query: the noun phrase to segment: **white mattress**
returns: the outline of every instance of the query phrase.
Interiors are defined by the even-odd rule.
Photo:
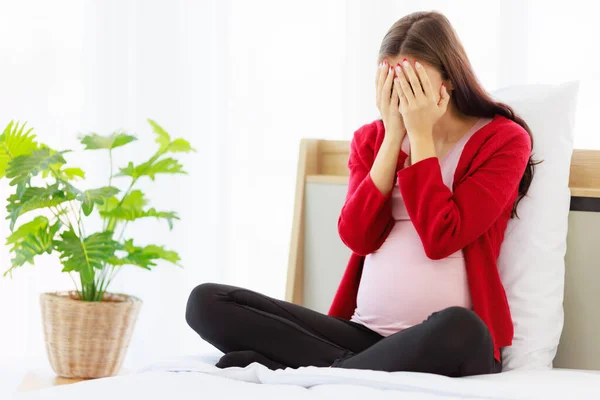
[[[215,357],[198,356],[165,361],[131,375],[90,381],[33,392],[14,395],[14,400],[40,399],[57,400],[104,400],[112,398],[153,400],[158,399],[196,400],[200,399],[236,400],[259,399],[341,399],[382,400],[413,399],[417,400],[432,399],[440,400],[457,399],[600,399],[600,372],[565,370],[535,371],[515,371],[493,375],[454,379],[428,374],[399,372],[395,373],[310,367],[306,368],[271,371],[260,365],[254,364],[244,368],[217,369],[214,365]]]

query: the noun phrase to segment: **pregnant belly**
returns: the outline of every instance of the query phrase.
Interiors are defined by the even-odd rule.
[[[419,237],[410,221],[397,221],[385,242],[378,251],[366,256],[357,298],[357,307],[351,320],[361,323],[384,336],[392,334],[422,322],[432,313],[451,306],[472,307],[462,250],[442,260],[431,260],[426,255]]]

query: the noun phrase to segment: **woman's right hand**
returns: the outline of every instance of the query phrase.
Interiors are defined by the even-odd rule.
[[[399,96],[397,90],[393,84],[395,72],[385,60],[378,68],[376,83],[377,99],[377,106],[380,112],[383,122],[385,130],[385,134],[384,139],[377,153],[370,170],[370,176],[373,183],[382,194],[387,196],[392,190],[401,155],[401,149],[402,141],[406,132],[402,116],[399,110]]]
[[[401,143],[406,131],[401,114],[399,110],[399,95],[396,89],[396,85],[393,84],[395,74],[394,69],[385,59],[379,65],[376,77],[376,101],[385,129],[385,138],[392,139],[398,139]]]

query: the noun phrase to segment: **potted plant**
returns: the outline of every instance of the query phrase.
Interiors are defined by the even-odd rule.
[[[182,165],[173,155],[195,151],[187,141],[181,138],[173,139],[158,123],[148,120],[156,136],[157,150],[148,160],[138,165],[131,162],[117,171],[113,169],[113,151],[135,141],[136,137],[120,131],[109,135],[88,134],[80,138],[85,151],[106,151],[109,174],[107,186],[85,190],[78,187],[85,176],[84,170],[67,165],[67,150],[56,151],[37,141],[31,129],[25,131],[25,124],[10,122],[0,136],[0,179],[7,178],[11,189],[6,206],[11,233],[6,240],[12,256],[10,268],[3,275],[11,275],[14,270],[28,263],[33,264],[37,256],[47,253],[58,257],[63,267],[62,271],[72,276],[75,288],[67,293],[45,293],[41,295],[41,306],[46,347],[52,368],[60,376],[75,378],[95,378],[115,375],[122,364],[142,301],[132,296],[107,292],[111,283],[124,266],[131,265],[149,270],[162,260],[178,265],[180,259],[177,253],[155,244],[142,245],[126,234],[128,225],[141,218],[154,218],[166,221],[170,229],[178,216],[174,211],[160,211],[149,207],[144,193],[135,186],[142,179],[152,179],[161,174],[185,174]],[[91,217],[102,223],[102,230],[90,233],[88,222]]]

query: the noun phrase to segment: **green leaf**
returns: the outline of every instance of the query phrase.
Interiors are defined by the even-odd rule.
[[[171,138],[169,133],[165,131],[162,127],[153,120],[152,119],[148,119],[149,124],[152,126],[153,130],[156,134],[157,136],[156,141],[160,146],[160,150],[164,150],[168,147],[171,142]]]
[[[40,148],[38,144],[35,140],[35,135],[31,133],[33,129],[31,128],[24,132],[26,123],[20,125],[11,121],[0,135],[0,178],[4,177],[9,162],[19,156],[28,154]]]
[[[174,152],[172,153],[181,152],[187,152],[196,151],[191,146],[187,140],[180,138],[171,141],[171,137],[169,133],[165,131],[162,127],[153,120],[148,118],[148,121],[152,127],[157,136],[156,141],[160,146],[159,153]]]
[[[180,219],[176,212],[168,211],[158,211],[153,208],[145,210],[144,208],[147,204],[144,194],[139,190],[133,190],[125,197],[119,206],[119,200],[115,197],[108,199],[102,207],[99,207],[100,215],[104,218],[114,219],[118,221],[131,221],[142,218],[150,218],[165,219],[172,230],[174,220]]]
[[[11,260],[11,268],[5,274],[10,274],[13,269],[21,266],[27,263],[33,264],[34,256],[46,253],[51,254],[54,247],[54,237],[61,227],[59,220],[50,227],[47,217],[39,216],[33,220],[21,226],[7,238],[6,245],[12,245],[10,251],[15,255]]]
[[[109,135],[105,135],[105,136],[94,133],[81,137],[81,143],[85,146],[85,150],[106,149],[111,150],[115,148],[123,146],[133,141],[137,140],[137,138],[124,132],[116,132]]]
[[[42,171],[47,170],[51,165],[58,164],[65,164],[66,162],[62,156],[68,151],[55,152],[48,148],[41,148],[43,149],[36,150],[29,154],[23,155],[19,155],[10,161],[6,170],[6,177],[12,179],[9,184],[12,186],[20,184],[25,184],[29,182],[31,177],[35,176]]]
[[[61,181],[60,183],[64,188],[64,192],[72,196],[72,199],[79,198],[83,195],[83,191],[77,188],[69,182],[67,181]]]
[[[176,212],[170,211],[158,211],[153,208],[151,208],[143,212],[138,218],[146,218],[150,217],[151,218],[164,219],[168,222],[169,229],[173,229],[174,220],[180,220],[180,219]]]
[[[61,170],[58,171],[60,177],[64,180],[72,180],[76,178],[79,178],[84,179],[85,177],[85,172],[80,168],[76,168],[73,167],[69,168],[65,168]]]
[[[160,159],[164,154],[170,152],[174,153],[195,151],[185,139],[179,138],[172,141],[170,134],[154,121],[150,119],[148,121],[157,135],[156,140],[160,147],[157,153],[147,161],[139,165],[135,165],[130,161],[126,167],[118,169],[120,171],[116,176],[128,176],[136,180],[143,176],[147,176],[154,181],[156,174],[186,174],[178,160],[169,157]]]
[[[41,228],[45,228],[49,225],[49,221],[46,217],[42,216],[38,216],[31,221],[22,225],[10,235],[6,238],[6,246],[17,243],[24,239],[30,234],[35,232]],[[11,249],[12,252],[14,249]]]
[[[165,249],[164,246],[149,245],[144,248],[145,253],[155,254],[154,255],[157,259],[161,259],[172,263],[176,265],[180,266],[179,262],[180,258],[177,252]]]
[[[117,221],[129,220],[124,217],[125,216],[137,213],[147,204],[143,194],[140,190],[134,190],[126,195],[121,201],[114,196],[107,200],[104,205],[98,207],[100,212],[101,217],[109,220],[107,227],[107,230],[114,231]]]
[[[50,237],[53,238],[60,229],[62,226],[62,225],[61,221],[57,219],[55,223],[51,226],[50,227],[49,234],[50,232]],[[49,255],[51,252],[51,251],[47,251]]]
[[[108,260],[108,264],[115,266],[133,265],[138,266],[144,269],[151,270],[150,266],[155,266],[152,261],[149,257],[144,257],[135,255],[131,256],[127,255],[121,258],[114,256]]]
[[[121,203],[119,199],[114,196],[107,200],[103,206],[99,207],[100,211],[105,213],[110,212],[114,210],[118,207],[124,210],[142,210],[147,203],[147,201],[142,191],[140,190],[133,190],[124,196]]]
[[[156,161],[149,161],[136,166],[129,162],[128,166],[124,168],[120,168],[120,173],[116,176],[129,176],[135,179],[143,176],[147,176],[154,181],[156,174],[187,174],[182,168],[184,167],[176,160],[172,158],[166,158]]]
[[[119,189],[111,186],[106,186],[96,189],[92,189],[84,191],[78,198],[81,202],[82,206],[82,210],[85,216],[89,216],[93,210],[95,204],[100,205],[104,205],[107,200],[119,193]]]
[[[82,240],[71,229],[62,233],[61,240],[54,241],[56,250],[60,252],[60,258],[64,267],[62,272],[67,272],[74,271],[80,273],[85,284],[93,284],[95,272],[94,269],[100,269],[113,257],[115,252],[119,246],[118,242],[112,239],[112,232],[106,231],[95,233]]]
[[[143,247],[137,246],[133,244],[133,239],[126,240],[121,250],[128,254],[120,258],[116,256],[109,260],[109,264],[117,266],[128,265],[134,265],[146,269],[156,266],[156,260],[162,260],[167,261],[179,266],[180,257],[175,251],[166,250],[163,246],[151,245]]]
[[[121,206],[126,209],[130,209],[135,210],[140,209],[147,204],[147,200],[144,194],[141,190],[132,190],[127,196],[123,198]]]
[[[42,171],[41,177],[45,179],[49,176],[57,176],[58,180],[66,181],[73,180],[79,178],[84,179],[85,175],[84,171],[79,168],[72,167],[68,168],[61,169],[61,164],[55,164],[57,165],[52,165],[46,170]]]
[[[24,190],[21,195],[13,194],[7,198],[8,202],[6,209],[8,213],[7,219],[11,220],[9,229],[13,230],[15,224],[18,218],[29,211],[45,208],[54,207],[67,201],[73,200],[77,197],[73,193],[59,189],[59,184],[55,184],[45,187],[29,187]]]
[[[194,152],[197,150],[193,149],[190,144],[187,140],[180,138],[173,140],[167,147],[167,152],[173,152],[171,153],[182,152]]]

